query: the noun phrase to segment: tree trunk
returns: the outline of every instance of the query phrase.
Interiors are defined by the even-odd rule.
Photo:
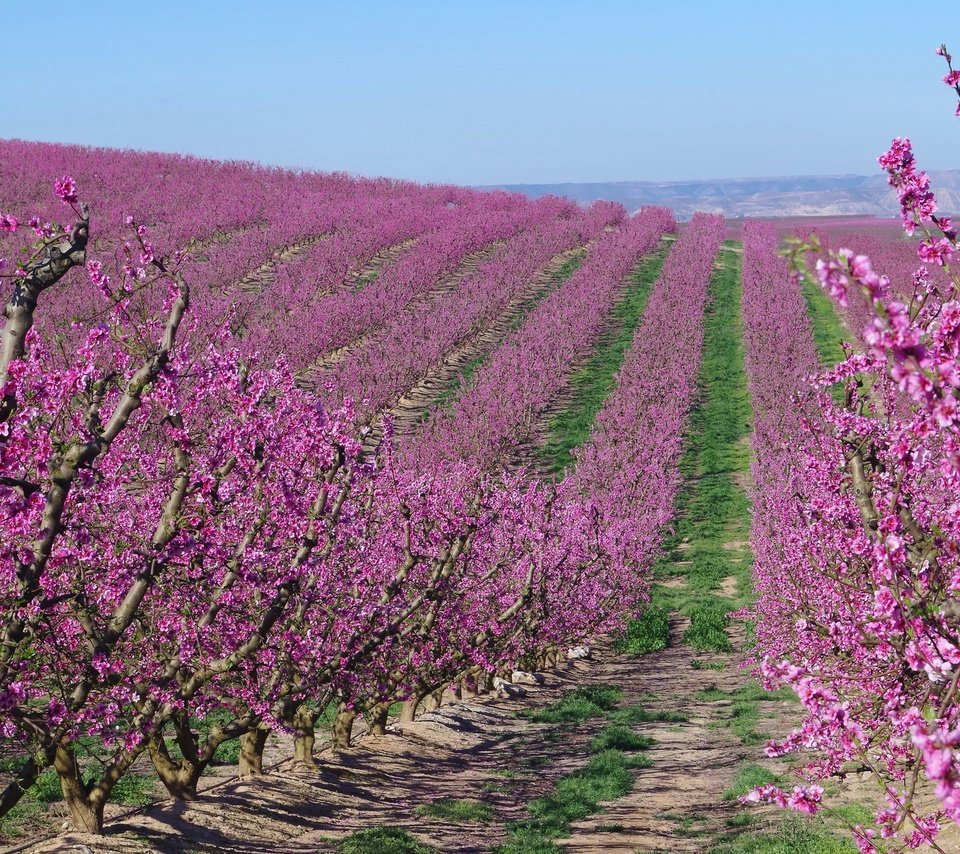
[[[355,711],[347,709],[341,709],[338,713],[333,725],[332,736],[333,747],[338,750],[349,748],[353,725],[357,715]]]
[[[151,760],[161,781],[172,798],[179,800],[192,800],[196,798],[199,779],[207,763],[193,762],[189,761],[185,758],[178,761],[172,759],[162,737],[151,738],[148,744],[148,748]]]
[[[414,696],[403,702],[399,718],[400,724],[409,723],[415,722],[416,711],[420,703],[421,698],[417,695]]]
[[[5,816],[21,799],[26,792],[33,786],[42,770],[41,766],[36,757],[30,757],[24,760],[20,768],[13,773],[13,777],[0,794],[0,817]],[[52,754],[47,760],[47,765],[52,759]]]
[[[262,727],[257,727],[240,736],[240,751],[238,769],[240,779],[263,774],[263,753],[270,730]]]
[[[386,703],[381,703],[374,706],[370,712],[369,728],[372,735],[379,736],[385,735],[385,730],[387,723],[389,712],[390,704]]]
[[[58,774],[72,825],[77,831],[101,835],[103,827],[104,800],[99,798],[91,798],[88,788],[83,782],[82,773],[74,751],[58,745],[54,760],[54,766]]]
[[[431,711],[437,709],[441,706],[444,688],[442,687],[426,695],[424,702],[424,711]]]
[[[313,756],[315,741],[315,719],[306,706],[300,705],[293,716],[293,723],[295,736],[294,743],[294,759],[296,765],[304,767],[314,768],[316,764]]]

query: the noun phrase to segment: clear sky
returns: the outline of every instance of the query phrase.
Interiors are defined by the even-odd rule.
[[[875,158],[895,135],[911,135],[924,168],[960,168],[957,143],[960,128],[934,47],[945,40],[960,57],[960,3],[948,2],[850,2],[846,0],[484,0],[329,0],[207,0],[151,2],[100,0],[77,4],[0,0],[2,82],[0,136],[179,152],[300,167],[470,184],[607,180],[649,180],[875,172]]]

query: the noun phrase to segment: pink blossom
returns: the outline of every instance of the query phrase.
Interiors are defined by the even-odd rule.
[[[54,194],[66,204],[74,204],[78,201],[76,181],[70,176],[64,175],[63,177],[56,180],[54,184]]]

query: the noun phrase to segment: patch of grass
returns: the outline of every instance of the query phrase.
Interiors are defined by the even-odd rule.
[[[728,610],[719,602],[698,604],[690,610],[690,624],[684,634],[684,642],[699,652],[731,652],[733,648],[726,631]]]
[[[846,838],[840,838],[830,831],[820,819],[795,816],[785,816],[779,825],[761,830],[743,832],[732,841],[724,842],[710,849],[711,854],[856,854],[855,845]]]
[[[685,837],[694,837],[706,835],[708,831],[701,825],[707,819],[700,814],[683,815],[677,819],[675,819],[677,823],[674,831],[678,836]]]
[[[119,779],[111,792],[111,800],[121,804],[133,806],[143,806],[152,800],[156,787],[157,777],[137,773],[129,772]]]
[[[624,825],[620,823],[611,823],[609,824],[599,824],[595,827],[596,832],[605,833],[621,833],[626,829]]]
[[[603,749],[594,755],[586,767],[558,780],[553,794],[533,801],[528,805],[529,819],[508,826],[508,842],[492,849],[497,854],[561,854],[562,849],[550,840],[568,835],[571,823],[600,811],[600,803],[623,797],[632,787],[631,769],[650,767],[651,761],[643,754],[629,757],[619,750]]]
[[[0,834],[9,837],[19,837],[28,832],[27,825],[39,816],[42,809],[41,805],[35,800],[29,799],[25,796],[0,819]]]
[[[843,343],[851,343],[850,335],[840,319],[832,300],[816,282],[805,277],[801,290],[805,299],[813,333],[814,340],[820,363],[825,366],[832,366],[844,360]]]
[[[778,701],[794,697],[787,689],[768,692],[755,682],[752,681],[740,688],[728,692],[712,687],[698,693],[698,698],[709,701],[728,700],[732,703],[730,716],[725,722],[744,745],[755,745],[767,740],[768,736],[757,728],[760,716],[760,703]]]
[[[39,775],[35,783],[28,791],[26,796],[42,804],[49,804],[62,800],[63,796],[58,774],[53,768],[48,768]]]
[[[855,825],[859,824],[869,826],[873,824],[875,820],[874,812],[860,804],[856,803],[852,803],[832,808],[830,812],[838,817],[850,825]]]
[[[795,699],[795,695],[788,689],[782,689],[771,691],[767,691],[755,681],[751,680],[746,684],[731,691],[725,691],[718,688],[714,685],[709,687],[698,693],[699,698],[707,701],[728,699],[739,700],[747,700],[761,702],[771,702]]]
[[[641,753],[624,757],[624,766],[630,769],[644,769],[653,767],[654,763],[647,755]]]
[[[628,727],[620,724],[613,724],[606,727],[591,741],[590,748],[592,752],[597,753],[607,750],[633,751],[649,749],[655,741],[647,736],[640,735]]]
[[[433,854],[434,849],[419,842],[407,832],[399,828],[382,827],[378,828],[369,828],[355,832],[336,843],[342,854]]]
[[[839,315],[833,302],[818,284],[809,278],[804,278],[801,290],[807,306],[807,312],[810,319],[818,360],[823,367],[832,367],[845,359],[842,343],[851,343],[851,338]],[[843,385],[835,385],[829,389],[832,397],[839,402],[843,400],[844,390]]]
[[[689,717],[683,713],[670,711],[651,711],[641,706],[629,706],[615,709],[607,713],[606,718],[613,722],[623,724],[652,723],[680,723],[689,721]]]
[[[629,792],[632,783],[625,757],[617,751],[605,751],[596,755],[585,768],[559,780],[554,794],[531,802],[528,808],[535,826],[547,837],[557,837],[565,834],[572,822],[582,819],[598,811],[600,802],[615,800]]]
[[[715,670],[717,671],[725,669],[726,665],[725,662],[719,661],[705,661],[698,659],[693,659],[690,663],[691,668],[695,670]]]
[[[478,823],[488,823],[493,817],[494,811],[491,805],[476,800],[464,799],[445,799],[418,806],[414,811],[416,815],[457,823],[463,822]]]
[[[636,654],[644,654],[662,650],[667,648],[669,641],[669,612],[665,607],[652,605],[644,610],[638,617],[628,621],[622,636],[617,639],[616,646],[618,652]]]
[[[730,788],[723,793],[724,800],[734,800],[748,793],[758,786],[778,783],[780,778],[765,768],[755,764],[748,764],[739,769]]]
[[[358,277],[356,280],[353,289],[355,293],[377,280],[379,276],[379,271],[371,270]]]
[[[529,715],[531,720],[538,723],[557,723],[583,721],[590,718],[602,716],[606,712],[612,710],[623,692],[614,686],[605,685],[581,686],[569,693],[551,706]]]
[[[719,263],[711,278],[704,321],[704,342],[697,396],[690,413],[684,451],[680,462],[683,484],[676,499],[673,531],[664,541],[664,555],[653,568],[657,578],[684,577],[685,584],[674,587],[654,585],[651,605],[690,616],[692,623],[684,641],[697,649],[729,651],[730,645],[724,627],[726,613],[748,604],[752,595],[751,556],[746,545],[750,531],[749,502],[742,481],[749,469],[750,452],[747,441],[752,413],[745,376],[740,311],[740,257],[728,247],[719,253]],[[717,594],[723,579],[736,578],[736,593],[731,598]]]
[[[560,476],[573,462],[572,451],[589,438],[595,418],[616,383],[616,376],[633,341],[634,335],[642,317],[652,286],[658,277],[670,244],[663,240],[657,251],[643,260],[634,270],[629,278],[627,289],[611,313],[612,331],[600,342],[583,368],[571,377],[573,393],[571,406],[552,420],[548,437],[541,450],[541,454],[553,476]]]
[[[508,830],[508,841],[502,845],[496,846],[492,849],[493,854],[564,854],[563,849],[540,832],[537,828],[524,825],[513,825]]]

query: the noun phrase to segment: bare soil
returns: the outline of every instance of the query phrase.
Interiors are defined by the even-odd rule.
[[[550,705],[578,684],[611,684],[624,691],[621,705],[641,705],[652,711],[684,712],[687,722],[640,724],[633,728],[656,739],[649,753],[653,767],[635,771],[635,790],[599,815],[576,824],[564,847],[571,852],[702,851],[706,837],[682,830],[694,815],[698,834],[718,833],[740,807],[722,798],[746,752],[760,752],[760,748],[744,748],[722,722],[730,715],[730,702],[701,700],[698,693],[709,686],[729,691],[746,683],[749,674],[735,666],[730,656],[699,655],[700,661],[724,661],[724,670],[694,670],[692,651],[681,644],[684,622],[676,617],[671,622],[671,647],[659,654],[640,656],[617,654],[609,641],[599,641],[591,659],[568,663],[546,677],[545,685],[528,687],[526,698],[501,701],[489,695],[446,705],[380,738],[363,733],[349,750],[335,757],[327,748],[320,751],[318,770],[297,769],[286,761],[261,778],[215,785],[191,804],[166,801],[109,822],[104,838],[74,833],[18,849],[33,852],[83,851],[85,845],[96,854],[166,852],[173,854],[220,851],[295,854],[336,850],[334,841],[355,830],[381,825],[402,827],[442,852],[484,852],[505,838],[505,822],[524,819],[526,803],[551,791],[554,780],[586,764],[589,742],[605,724],[602,718],[571,725],[537,724],[517,713]],[[496,820],[488,824],[455,825],[415,815],[415,807],[451,797],[486,801],[496,810]],[[766,704],[779,713],[792,718],[788,703]]]
[[[403,310],[409,312],[422,311],[443,294],[454,291],[462,281],[476,272],[479,266],[493,259],[503,248],[505,241],[497,241],[465,257],[453,271],[439,279],[429,291],[414,298]],[[364,346],[377,332],[380,327],[373,327],[347,344],[321,356],[306,373],[309,382],[317,382],[325,371],[342,361],[353,352]],[[374,270],[374,267],[364,267],[358,278],[362,278]]]
[[[491,352],[505,339],[509,332],[537,300],[542,291],[554,284],[558,273],[568,261],[584,248],[578,247],[558,254],[515,296],[495,319],[462,342],[447,355],[442,364],[429,371],[420,381],[398,398],[392,407],[375,418],[365,444],[368,449],[376,447],[382,437],[383,418],[387,415],[393,418],[394,436],[406,436],[415,432],[426,414],[449,392],[456,389],[467,366],[475,360]]]

